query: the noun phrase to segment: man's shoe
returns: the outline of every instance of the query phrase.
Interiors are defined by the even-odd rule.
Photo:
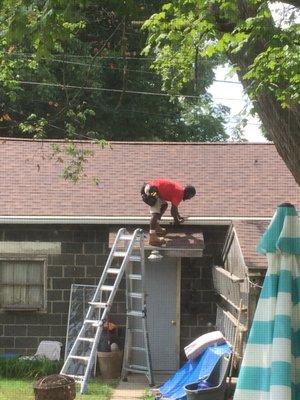
[[[154,246],[160,246],[164,244],[165,244],[165,239],[162,238],[157,236],[156,232],[154,233],[150,233],[149,240],[149,245]]]
[[[157,225],[156,229],[156,233],[159,237],[164,236],[165,236],[167,232],[165,228],[163,228],[159,225]]]

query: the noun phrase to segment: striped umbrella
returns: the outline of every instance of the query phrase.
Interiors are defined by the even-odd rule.
[[[300,400],[300,394],[300,223],[298,215],[294,207],[289,202],[279,206],[268,228],[261,239],[257,251],[267,255],[268,268],[254,317],[238,379],[234,400]]]

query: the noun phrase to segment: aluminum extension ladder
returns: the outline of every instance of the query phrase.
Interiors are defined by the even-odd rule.
[[[145,268],[144,247],[143,236],[139,245],[141,259],[141,263],[130,263],[126,271],[126,327],[124,353],[122,372],[121,380],[127,381],[127,376],[129,372],[145,374],[149,382],[149,386],[154,386],[154,381],[149,344],[149,340],[147,326],[147,315],[145,295]]]
[[[80,393],[83,394],[87,391],[87,385],[93,366],[96,361],[97,349],[101,334],[111,308],[115,296],[124,273],[129,264],[133,269],[132,264],[139,264],[140,273],[132,274],[126,274],[126,281],[130,286],[130,281],[134,280],[139,280],[143,282],[145,264],[144,255],[144,235],[142,229],[136,229],[132,235],[127,232],[125,228],[121,228],[118,232],[92,300],[89,304],[88,310],[82,326],[61,370],[60,374],[70,376],[81,385]],[[146,364],[141,366],[139,372],[145,373],[149,378],[150,385],[153,383],[153,377],[151,365],[148,336],[146,327],[145,312],[140,311],[139,316],[143,314],[143,333],[145,342]],[[144,293],[133,293],[129,291],[127,285],[126,292],[126,303],[128,307],[133,303],[130,299],[138,297],[143,303],[143,307],[145,306]],[[128,368],[128,355],[131,353],[127,351],[128,340],[125,343],[125,352],[123,366],[126,371],[121,373],[124,378],[129,370],[136,372],[133,368]],[[127,323],[133,310],[127,308]],[[121,260],[117,268],[113,263],[117,257],[117,259]],[[125,250],[120,251],[120,244],[124,243]],[[126,328],[126,338],[128,339],[127,326]],[[146,369],[141,372],[141,368]]]

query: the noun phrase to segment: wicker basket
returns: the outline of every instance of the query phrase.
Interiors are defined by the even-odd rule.
[[[40,379],[35,383],[34,388],[35,400],[71,400],[75,399],[76,395],[76,391],[75,382],[73,378],[66,376],[55,374],[54,375],[50,375]]]

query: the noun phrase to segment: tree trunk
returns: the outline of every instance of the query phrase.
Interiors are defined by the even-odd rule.
[[[269,90],[264,90],[253,102],[255,110],[259,116],[266,131],[269,137],[273,142],[279,154],[291,172],[299,186],[300,184],[300,105],[287,109],[283,109],[273,93]],[[243,79],[244,74],[248,71],[249,67],[253,62],[255,57],[266,49],[267,45],[262,37],[256,43],[251,45],[251,49],[244,49],[238,54],[228,54],[228,57],[232,64],[239,67],[238,75],[241,82],[247,93],[251,81]],[[239,0],[239,9],[244,11],[241,16],[244,19],[253,16],[253,8],[249,8],[247,0]],[[274,23],[271,19],[270,23]]]
[[[257,112],[264,126],[275,146],[279,154],[293,175],[299,186],[300,184],[300,107],[292,109],[282,109],[277,99],[270,93],[264,93],[257,98],[256,107]]]
[[[271,91],[265,91],[257,97],[253,103],[255,109],[261,120],[270,140],[272,140],[279,154],[293,175],[299,186],[300,184],[300,108],[299,106],[288,109],[283,109],[279,102]],[[250,81],[244,81],[243,76],[248,70],[253,61],[252,57],[248,59],[246,53],[237,57],[229,56],[231,62],[239,67],[240,71],[238,72],[239,78],[246,92]]]

